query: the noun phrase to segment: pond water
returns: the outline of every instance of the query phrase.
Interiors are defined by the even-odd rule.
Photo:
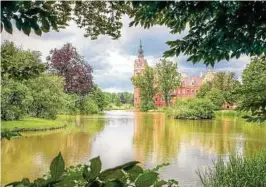
[[[23,137],[10,140],[3,140],[1,143],[2,148],[1,153],[2,169],[1,183],[5,184],[12,181],[19,180],[25,177],[32,179],[43,176],[41,175],[48,171],[51,160],[61,151],[67,165],[71,165],[79,163],[86,163],[91,158],[100,155],[104,168],[109,168],[128,161],[134,160],[138,160],[147,168],[154,167],[159,164],[170,162],[171,165],[161,170],[161,176],[166,179],[173,178],[179,180],[180,186],[200,186],[200,182],[196,173],[197,169],[212,165],[212,162],[219,156],[228,157],[228,155],[236,153],[248,156],[266,147],[266,126],[251,125],[245,124],[240,120],[236,118],[213,120],[191,121],[169,119],[162,113],[147,113],[124,111],[107,111],[103,115],[91,116],[65,116],[64,118],[68,125],[67,129],[46,132],[24,133]]]

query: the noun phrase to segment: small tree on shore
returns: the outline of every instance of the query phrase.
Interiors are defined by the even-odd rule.
[[[159,91],[164,95],[162,96],[164,97],[167,107],[169,103],[170,93],[171,89],[175,88],[181,84],[181,75],[177,70],[177,63],[172,62],[165,59],[164,58],[161,62],[156,65],[157,74],[158,78],[158,83]]]
[[[133,83],[136,87],[140,88],[141,102],[141,110],[146,111],[150,109],[154,108],[154,104],[153,97],[156,92],[156,90],[154,86],[155,78],[154,73],[154,69],[148,66],[145,66],[145,70],[140,74],[134,77],[133,79]]]

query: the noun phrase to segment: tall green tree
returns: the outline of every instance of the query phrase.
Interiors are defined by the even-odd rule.
[[[165,100],[167,107],[170,101],[170,93],[171,89],[175,88],[181,84],[181,75],[177,70],[177,63],[172,62],[165,59],[164,58],[161,62],[161,63],[156,64],[156,71],[158,78],[158,83],[159,91],[162,93]]]
[[[31,91],[31,96],[32,94],[33,101],[30,107],[30,112],[29,112],[31,116],[42,118],[55,119],[57,114],[59,113],[63,110],[65,102],[64,99],[65,97],[63,80],[62,77],[60,77],[52,75],[43,75],[36,78],[28,80],[26,84]]]
[[[246,69],[244,69],[242,76],[242,84],[238,90],[237,91],[238,95],[240,98],[240,104],[239,108],[242,110],[247,111],[251,111],[252,113],[250,120],[259,120],[261,121],[266,120],[266,56],[264,55],[262,56],[253,58],[249,65],[247,65]]]
[[[37,51],[23,50],[23,49],[16,46],[13,42],[5,41],[4,41],[1,46],[1,75],[4,79],[5,77],[19,80],[23,80],[33,78],[38,76],[43,72],[45,71],[46,67],[41,61],[41,53]]]
[[[90,94],[89,94],[93,100],[94,100],[98,107],[100,111],[103,111],[104,109],[107,105],[108,104],[106,99],[105,96],[104,92],[96,85],[94,85],[94,86]]]
[[[133,82],[133,83],[136,87],[140,88],[141,104],[141,110],[146,111],[150,109],[154,108],[154,102],[153,97],[156,92],[156,88],[154,86],[155,81],[155,77],[154,73],[155,73],[153,68],[146,65],[144,71],[140,74],[132,78]]]

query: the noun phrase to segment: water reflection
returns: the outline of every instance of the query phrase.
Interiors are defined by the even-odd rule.
[[[67,129],[62,130],[38,133],[26,133],[24,137],[1,142],[2,146],[1,157],[2,155],[2,183],[18,180],[24,177],[37,178],[47,171],[52,158],[61,151],[65,159],[67,165],[86,162],[89,158],[100,155],[103,162],[103,167],[105,168],[114,166],[130,160],[137,160],[142,162],[145,167],[152,167],[162,163],[169,162],[172,164],[163,170],[161,174],[165,178],[174,178],[180,181],[181,186],[186,185],[198,186],[199,182],[195,172],[199,167],[210,165],[215,158],[219,155],[225,156],[235,153],[243,154],[248,156],[261,149],[266,147],[266,126],[255,126],[244,124],[242,121],[223,118],[222,120],[188,121],[169,119],[162,113],[148,113],[117,111],[113,111],[97,116],[64,116],[68,124]]]

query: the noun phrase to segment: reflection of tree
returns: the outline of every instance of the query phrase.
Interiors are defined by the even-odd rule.
[[[87,162],[89,159],[91,151],[91,144],[95,135],[103,129],[104,125],[104,119],[99,118],[95,118],[91,119],[87,117],[80,117],[79,128],[75,128],[71,125],[65,130],[55,131],[48,134],[46,133],[42,133],[38,136],[34,136],[24,137],[7,141],[2,141],[2,149],[1,153],[2,159],[2,182],[4,183],[20,179],[24,177],[28,177],[33,178],[40,177],[44,173],[48,171],[51,160],[61,151],[65,161],[67,165],[70,165],[78,163]]]
[[[149,159],[155,159],[157,163],[161,163],[166,162],[171,160],[171,159],[176,157],[179,149],[179,138],[176,131],[172,129],[171,125],[165,125],[165,115],[157,113],[152,114],[135,113],[135,125],[134,140],[134,144],[136,155],[136,159],[143,162],[150,157]]]
[[[200,149],[203,151],[221,155],[225,154],[242,153],[246,155],[249,155],[261,149],[266,147],[266,126],[256,126],[243,124],[243,121],[235,120],[202,120],[198,121],[166,119],[163,113],[155,113],[151,114],[135,113],[134,145],[136,154],[136,159],[143,162],[149,159],[155,159],[157,163],[168,162],[177,156],[181,144],[186,147],[195,147]]]

